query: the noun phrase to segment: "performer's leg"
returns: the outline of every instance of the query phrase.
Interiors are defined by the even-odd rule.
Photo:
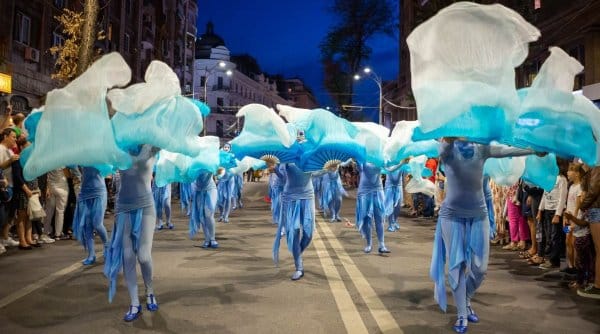
[[[126,216],[124,221],[123,244],[123,272],[130,298],[130,306],[136,309],[132,311],[130,308],[130,313],[133,313],[134,318],[130,320],[127,320],[127,314],[125,320],[130,321],[135,319],[135,313],[141,310],[138,293],[136,263],[136,256],[134,252],[132,240],[130,239],[132,225],[130,213],[122,213]]]
[[[142,217],[142,223],[137,256],[138,262],[139,262],[145,287],[147,299],[147,308],[151,311],[156,311],[158,307],[154,294],[152,277],[153,267],[151,253],[153,240],[154,228],[153,229],[155,218],[154,213],[151,207],[144,208],[144,210]]]
[[[296,271],[294,273],[291,278],[292,280],[296,280],[300,279],[303,275],[303,267],[302,254],[300,236],[300,229],[296,229],[291,233],[295,233],[292,251],[293,251],[294,262]],[[290,233],[290,231],[287,232]]]
[[[364,252],[366,253],[370,253],[372,249],[372,227],[371,225],[372,219],[368,216],[364,217],[363,216],[362,233],[366,240],[366,247],[364,248]]]
[[[205,235],[206,240],[209,241],[211,248],[217,248],[218,244],[215,237],[215,226],[214,211],[215,207],[214,204],[216,201],[217,194],[214,190],[207,193],[205,197],[204,214],[204,225],[206,226]]]
[[[453,296],[457,310],[457,320],[453,328],[455,332],[462,333],[466,332],[468,324],[467,316],[468,316],[467,304],[466,283],[466,275],[464,269],[465,268],[461,268],[458,284],[456,288],[452,290]]]
[[[102,200],[102,209],[97,212],[94,212],[94,216],[92,218],[93,226],[101,240],[103,244],[104,253],[105,255],[107,250],[109,241],[107,232],[105,227],[103,223],[104,221],[104,213],[106,209],[107,203],[107,196],[106,194],[99,200]]]
[[[375,227],[379,244],[378,252],[381,254],[386,253],[390,253],[390,251],[386,248],[384,240],[384,214],[382,210],[375,209],[374,215]]]
[[[336,220],[337,221],[341,221],[340,217],[340,213],[342,200],[341,196],[336,196],[333,201],[332,214],[332,219]]]
[[[171,184],[167,185],[166,193],[163,204],[165,213],[165,216],[167,223],[168,228],[172,230],[173,226],[171,219],[171,185],[169,185]]]

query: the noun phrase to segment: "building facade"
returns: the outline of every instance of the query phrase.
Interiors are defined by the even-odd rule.
[[[121,1],[99,0],[98,26],[107,38],[95,42],[95,47],[100,53],[119,52],[132,69],[132,82],[141,82],[149,62],[155,59],[162,60],[172,67],[179,77],[182,84],[182,91],[191,91],[197,14],[198,10],[196,0],[125,0]],[[6,106],[11,103],[14,113],[19,112],[27,113],[33,108],[43,104],[43,96],[52,89],[58,87],[59,83],[51,79],[51,75],[54,71],[56,58],[50,54],[49,49],[53,46],[64,43],[65,39],[60,26],[54,17],[61,15],[65,8],[77,11],[83,10],[81,1],[71,0],[1,0],[0,5],[0,20],[10,23],[0,26],[0,80],[10,80],[11,91],[4,89],[0,97],[0,115],[5,115]],[[2,81],[0,87],[4,87],[6,81]]]
[[[223,138],[233,138],[241,129],[243,120],[238,119],[235,115],[242,106],[252,103],[258,103],[274,108],[278,104],[294,105],[293,101],[280,96],[276,81],[260,72],[255,60],[248,55],[232,56],[227,48],[223,39],[214,32],[214,26],[210,21],[206,28],[206,32],[199,37],[196,43],[196,58],[194,64],[193,97],[206,102],[211,108],[211,113],[204,122],[205,133]]]

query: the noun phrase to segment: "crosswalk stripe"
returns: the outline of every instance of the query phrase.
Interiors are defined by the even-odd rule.
[[[368,308],[371,314],[377,323],[378,326],[383,333],[403,333],[403,332],[391,314],[387,309],[376,293],[350,257],[341,245],[339,241],[335,236],[327,223],[320,219],[317,219],[319,228],[323,233],[345,269]]]
[[[342,280],[339,272],[333,262],[317,229],[315,229],[315,235],[313,239],[313,244],[328,282],[336,303],[347,333],[357,334],[368,333],[367,329],[351,297]]]

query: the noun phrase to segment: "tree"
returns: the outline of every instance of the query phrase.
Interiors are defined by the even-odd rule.
[[[324,84],[326,89],[338,106],[352,103],[353,86],[352,81],[353,75],[357,72],[364,61],[369,59],[372,50],[367,44],[368,40],[377,34],[386,34],[394,37],[397,26],[394,6],[390,0],[335,0],[330,9],[339,19],[339,23],[330,30],[320,45],[321,53],[321,60],[324,67]],[[343,112],[342,117],[348,117],[347,113]]]
[[[52,78],[64,83],[69,82],[82,73],[90,66],[95,57],[93,46],[96,39],[101,40],[105,38],[101,30],[97,35],[96,28],[96,23],[99,9],[98,4],[98,0],[86,0],[84,6],[84,12],[79,12],[67,9],[65,9],[61,15],[55,17],[62,27],[62,31],[66,38],[63,45],[57,45],[50,48],[49,50],[52,55],[57,57],[55,73],[52,74]]]

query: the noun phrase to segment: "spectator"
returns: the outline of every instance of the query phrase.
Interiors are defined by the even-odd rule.
[[[12,167],[12,163],[19,160],[19,155],[13,153],[12,148],[16,146],[16,132],[11,128],[5,128],[0,135],[0,168],[2,169],[7,182],[7,189],[11,196],[12,197],[14,183],[13,185]],[[0,230],[0,243],[5,247],[15,247],[20,244],[9,236],[9,230],[15,214],[15,210],[12,198],[3,206],[5,211],[1,214],[2,218]]]
[[[600,167],[594,167],[586,173],[583,179],[582,186],[583,196],[578,210],[583,210],[585,219],[589,224],[596,255],[595,262],[595,274],[594,283],[588,287],[578,289],[578,295],[589,298],[600,299],[600,268],[600,244]]]

